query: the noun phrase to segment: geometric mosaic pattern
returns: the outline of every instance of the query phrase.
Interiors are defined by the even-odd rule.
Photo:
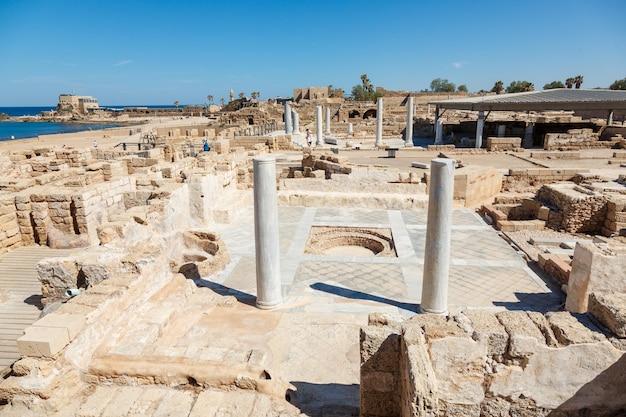
[[[330,284],[343,288],[348,292],[359,292],[370,295],[392,299],[397,301],[406,298],[407,290],[399,264],[353,262],[349,263],[339,262],[301,261],[294,281],[294,285],[300,282]]]
[[[546,311],[556,309],[560,303],[559,298],[546,291],[532,279],[524,269],[508,267],[456,266],[452,265],[450,269],[449,283],[449,303],[453,305],[482,306],[492,305],[496,307],[504,307],[509,310],[532,308],[537,311]]]
[[[325,304],[325,297],[331,294],[351,299],[356,302],[360,300],[380,302],[406,310],[412,308],[419,302],[426,237],[427,210],[370,210],[279,206],[279,232],[283,289],[287,296],[299,296],[304,292],[315,295],[320,308],[340,308],[332,303]],[[552,293],[526,265],[521,256],[475,213],[470,209],[456,208],[452,212],[449,289],[448,298],[450,307],[495,307],[507,309],[531,309],[537,311],[557,310],[562,301],[560,293]],[[329,225],[335,227],[383,227],[391,229],[398,249],[403,248],[396,258],[374,258],[357,256],[325,255],[306,255],[304,250],[311,228],[320,225]],[[253,210],[246,210],[240,214],[239,227],[227,228],[220,233],[231,255],[241,260],[241,265],[233,265],[223,278],[223,284],[248,293],[255,293]]]
[[[451,233],[451,258],[456,259],[479,259],[502,260],[519,260],[521,259],[513,249],[501,238],[492,230],[484,228],[470,229],[453,229]],[[408,229],[412,244],[418,257],[423,258],[425,249],[426,229]]]

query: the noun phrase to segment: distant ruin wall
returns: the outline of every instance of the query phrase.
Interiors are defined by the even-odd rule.
[[[599,134],[592,131],[592,129],[571,129],[564,133],[547,133],[544,138],[544,150],[556,150],[560,149],[565,150],[587,148],[613,148],[621,141],[617,140],[599,140]]]
[[[561,230],[572,233],[601,233],[604,226],[607,210],[607,197],[601,194],[592,192],[574,184],[568,184],[563,183],[543,186],[537,193],[536,198],[540,201],[552,207],[547,222],[547,226],[555,230]]]

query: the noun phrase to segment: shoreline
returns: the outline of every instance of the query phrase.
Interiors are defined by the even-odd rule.
[[[22,151],[35,148],[50,147],[55,148],[93,148],[93,142],[96,141],[99,148],[112,148],[126,139],[132,142],[137,142],[139,133],[130,134],[138,127],[141,127],[141,131],[147,132],[156,127],[162,127],[175,126],[182,121],[177,118],[161,118],[140,119],[133,123],[126,121],[127,125],[95,130],[87,130],[76,132],[41,135],[34,137],[0,141],[0,152],[9,151]],[[208,122],[207,118],[201,117],[190,118],[183,120],[185,124],[202,121],[203,122]]]

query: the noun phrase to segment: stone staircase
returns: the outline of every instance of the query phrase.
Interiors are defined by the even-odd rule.
[[[256,417],[263,416],[290,417],[300,416],[300,410],[284,400],[254,391],[240,390],[231,391],[209,390],[198,392],[194,389],[184,390],[159,386],[97,386],[89,396],[81,400],[66,404],[57,413],[44,413],[51,417],[108,417],[155,416],[198,417]],[[11,407],[0,411],[0,417],[40,417],[43,410],[31,410],[21,407]]]
[[[0,257],[0,375],[4,375],[9,371],[12,364],[20,358],[17,347],[16,340],[23,335],[25,329],[39,318],[41,311],[41,284],[38,278],[37,269],[37,264],[42,258],[66,256],[72,252],[68,250],[54,250],[47,247],[32,246],[19,248],[6,253]]]

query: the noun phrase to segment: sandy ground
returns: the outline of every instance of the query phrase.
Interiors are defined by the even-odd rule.
[[[164,118],[162,117],[148,120],[142,119],[137,122],[137,125],[113,128],[101,130],[78,132],[74,133],[51,135],[46,135],[36,138],[5,141],[0,142],[0,151],[16,151],[46,147],[62,147],[79,148],[92,147],[95,139],[99,148],[111,148],[122,142],[140,142],[140,134],[131,135],[131,131],[137,131],[140,127],[142,132],[148,132],[157,128],[168,127],[174,127],[183,125],[187,126],[193,124],[205,124],[209,123],[209,119],[203,117],[171,118]]]

